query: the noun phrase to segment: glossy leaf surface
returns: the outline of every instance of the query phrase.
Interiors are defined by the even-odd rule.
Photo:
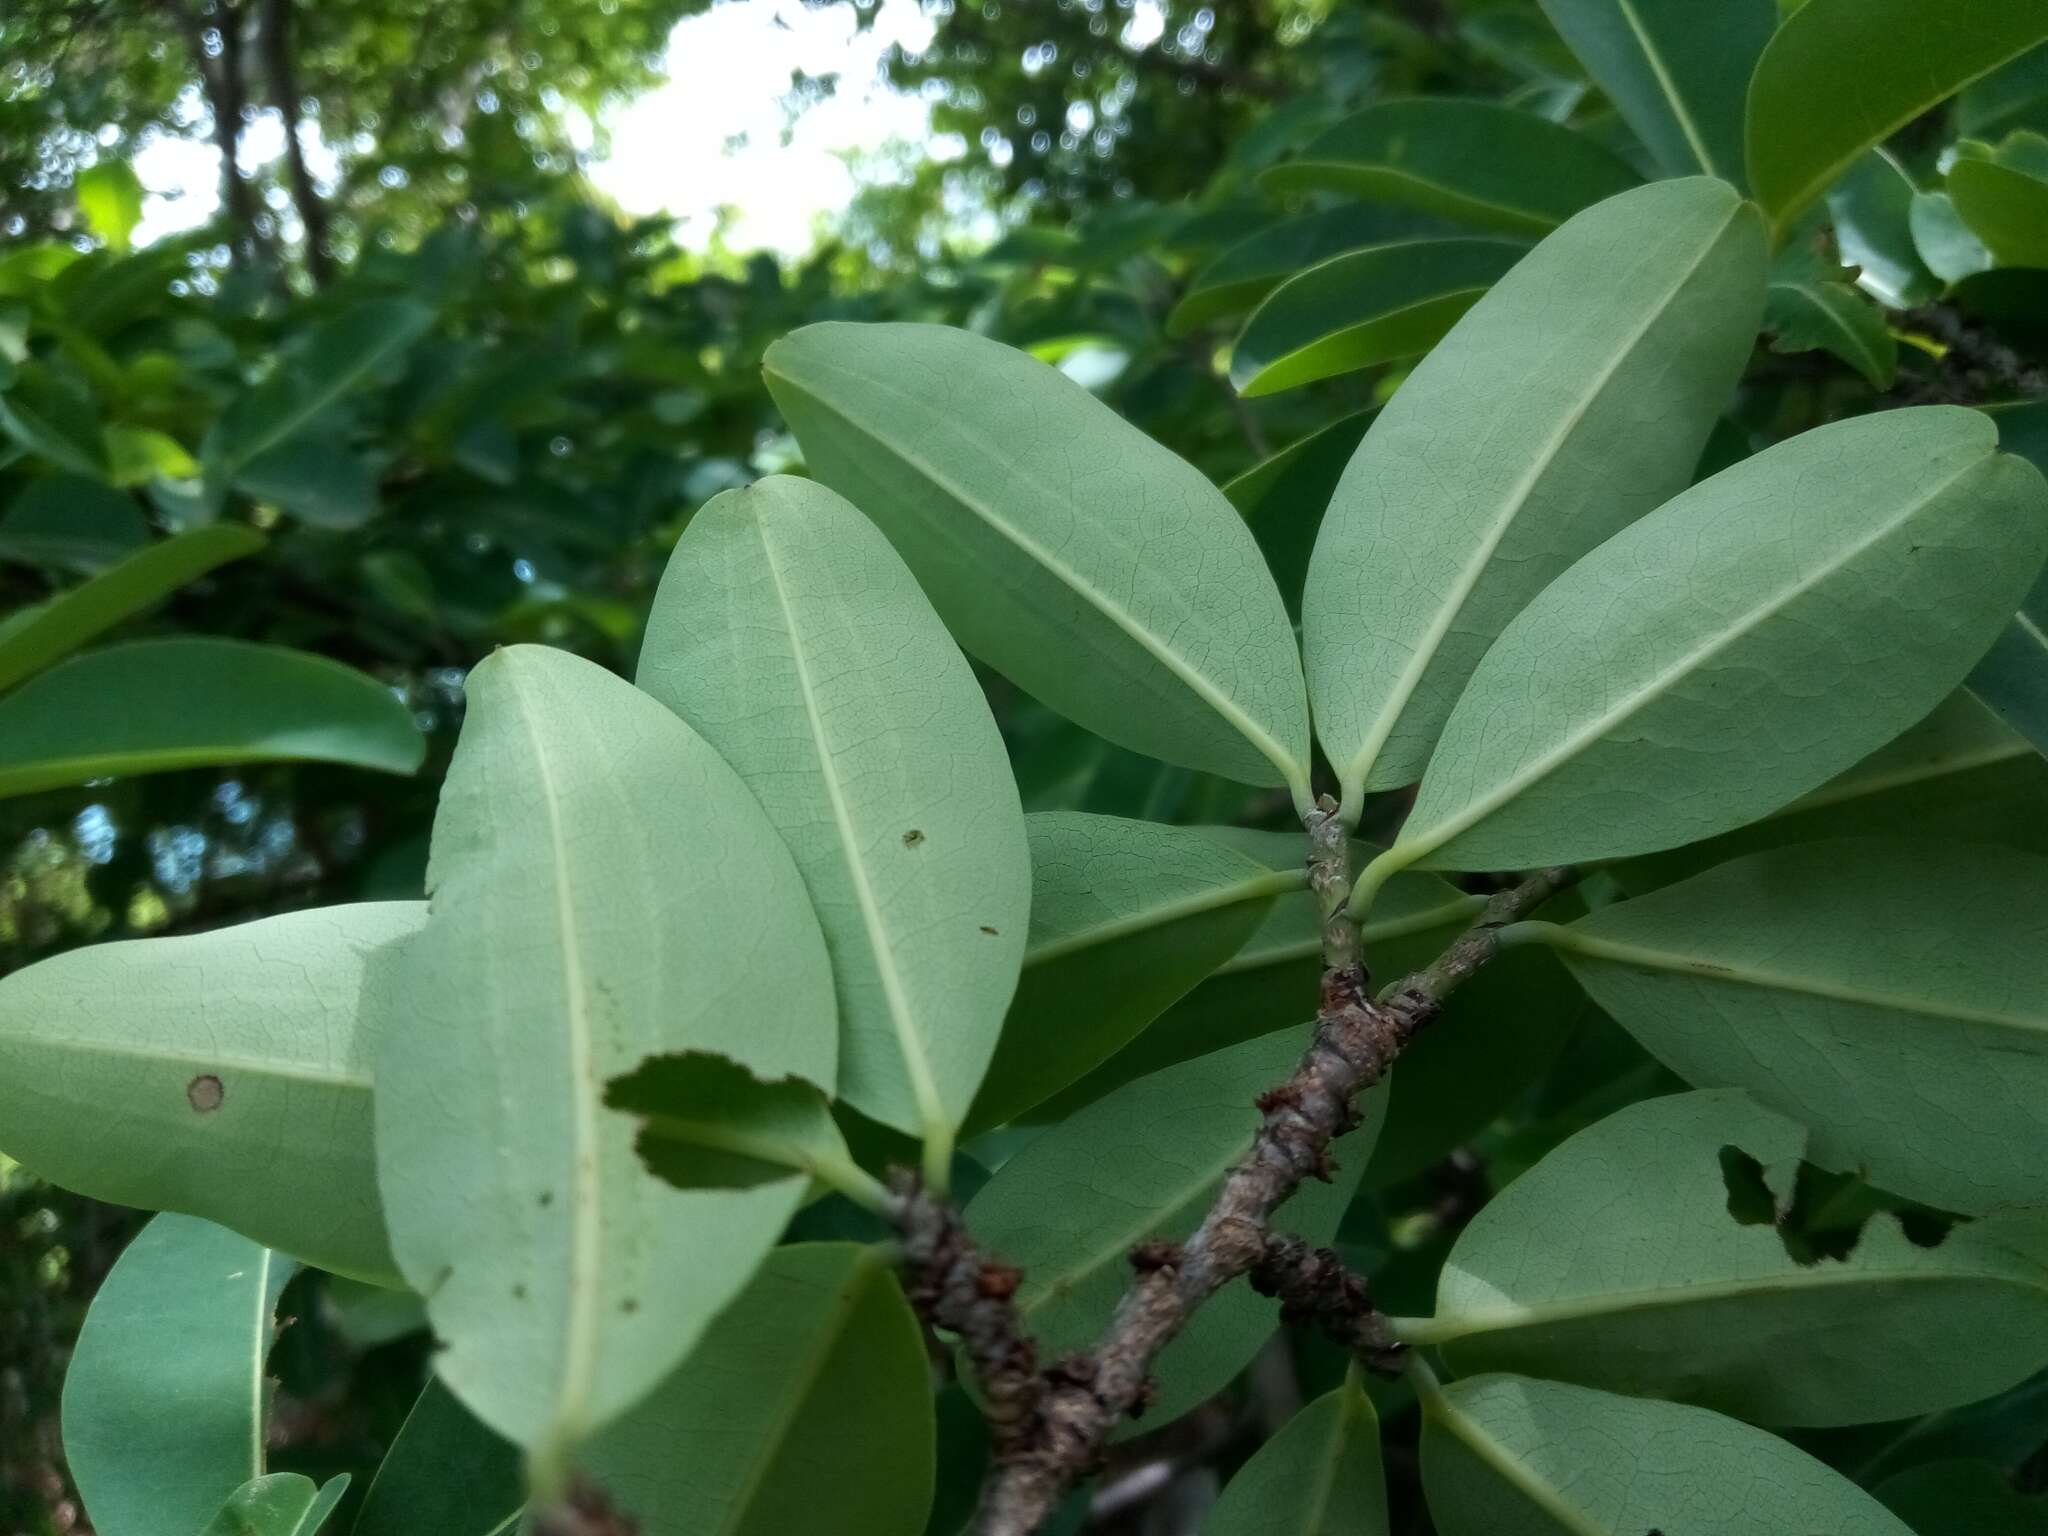
[[[1684,487],[1749,353],[1764,301],[1763,246],[1757,219],[1723,183],[1694,179],[1656,184],[1589,209],[1540,245],[1459,322],[1381,411],[1338,486],[1318,536],[1303,603],[1304,644],[1319,736],[1338,771],[1348,808],[1360,791],[1414,781],[1467,680],[1505,624],[1578,556]]]
[[[778,475],[717,497],[692,519],[664,575],[638,666],[638,684],[679,715],[739,771],[796,858],[831,954],[842,1022],[838,1094],[869,1117],[910,1133],[957,1128],[986,1072],[1025,948],[1032,879],[1021,811],[1003,743],[973,672],[884,535],[831,489]]]

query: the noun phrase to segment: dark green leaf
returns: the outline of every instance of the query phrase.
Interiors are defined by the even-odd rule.
[[[1296,442],[1224,484],[1223,492],[1249,524],[1281,591],[1290,616],[1298,620],[1309,561],[1324,510],[1376,412],[1368,410],[1344,417]]]
[[[1357,1383],[1351,1382],[1307,1405],[1272,1436],[1233,1477],[1203,1528],[1204,1536],[1388,1536],[1385,1478],[1380,1452],[1378,1420],[1370,1401]]]
[[[1897,373],[1898,347],[1881,311],[1848,282],[1812,275],[1774,277],[1769,287],[1764,326],[1772,335],[1772,351],[1788,354],[1824,350],[1854,368],[1876,389],[1889,389]]]
[[[1343,206],[1280,221],[1228,248],[1196,276],[1166,322],[1169,335],[1182,336],[1203,325],[1248,310],[1282,281],[1306,268],[1344,252],[1394,240],[1442,233],[1440,222],[1404,210],[1359,206]]]
[[[75,474],[60,473],[31,480],[9,505],[0,523],[0,558],[90,574],[102,570],[148,542],[148,526],[139,504],[99,479]]]
[[[1950,1460],[1935,1462],[1900,1473],[1876,1487],[1876,1496],[1895,1513],[1910,1523],[1917,1536],[2038,1536],[2048,1528],[2048,1497],[2023,1497],[1996,1466],[1986,1461]]]
[[[429,1380],[378,1470],[352,1531],[358,1536],[511,1536],[522,1516],[527,1496],[521,1454],[470,1414],[436,1378]]]
[[[255,1478],[232,1494],[200,1536],[316,1536],[324,1529],[351,1482],[347,1474],[340,1475],[321,1487],[300,1474],[280,1473]]]

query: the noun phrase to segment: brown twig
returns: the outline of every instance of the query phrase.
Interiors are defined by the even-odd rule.
[[[1151,1364],[1200,1306],[1234,1278],[1256,1272],[1321,1325],[1346,1327],[1366,1345],[1371,1305],[1341,1267],[1272,1232],[1272,1216],[1306,1178],[1330,1178],[1329,1144],[1357,1124],[1356,1097],[1381,1079],[1402,1047],[1439,1014],[1444,998],[1498,952],[1497,930],[1528,915],[1573,879],[1570,870],[1547,870],[1492,898],[1478,922],[1433,964],[1373,999],[1356,924],[1344,914],[1351,883],[1348,842],[1334,804],[1326,799],[1310,819],[1310,881],[1323,915],[1324,978],[1314,1038],[1289,1079],[1259,1098],[1263,1119],[1245,1158],[1227,1177],[1204,1220],[1185,1244],[1146,1242],[1132,1253],[1135,1276],[1094,1349],[1040,1372],[1031,1340],[1009,1300],[1018,1273],[978,1254],[951,1208],[924,1198],[912,1185],[899,1185],[899,1218],[912,1300],[933,1323],[960,1335],[973,1357],[996,1432],[997,1455],[984,1491],[976,1529],[984,1536],[1031,1536],[1076,1482],[1096,1467],[1114,1426],[1141,1411],[1149,1397]]]
[[[1386,1375],[1399,1374],[1406,1348],[1393,1338],[1384,1316],[1375,1307],[1367,1279],[1351,1270],[1332,1249],[1313,1247],[1302,1238],[1289,1234],[1268,1234],[1264,1252],[1247,1276],[1254,1291],[1280,1301],[1282,1323],[1315,1328],[1369,1367]]]

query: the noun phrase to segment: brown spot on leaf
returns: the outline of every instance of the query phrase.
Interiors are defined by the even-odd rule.
[[[998,930],[991,926],[985,925],[981,925],[980,930],[983,934],[991,936],[998,936]]]
[[[626,1315],[632,1315],[638,1312],[639,1306],[637,1299],[628,1297],[622,1300],[620,1307],[621,1312]]]
[[[225,1097],[224,1085],[218,1076],[209,1073],[194,1077],[188,1084],[187,1093],[188,1102],[195,1111],[202,1114],[209,1114],[221,1108]]]
[[[919,829],[914,828],[905,832],[902,837],[902,843],[907,848],[915,848],[921,845],[925,840],[925,834]]]

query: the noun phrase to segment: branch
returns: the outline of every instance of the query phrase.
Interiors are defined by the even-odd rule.
[[[1077,1480],[1097,1467],[1110,1434],[1123,1417],[1141,1414],[1149,1396],[1151,1363],[1206,1301],[1234,1278],[1250,1274],[1319,1327],[1349,1329],[1355,1346],[1384,1365],[1386,1357],[1365,1287],[1335,1259],[1272,1231],[1272,1216],[1306,1178],[1330,1178],[1329,1144],[1357,1124],[1356,1096],[1380,1081],[1404,1045],[1440,1014],[1444,999],[1499,951],[1498,930],[1528,915],[1576,878],[1568,869],[1547,870],[1492,898],[1477,923],[1432,965],[1407,977],[1373,1000],[1357,927],[1345,914],[1351,881],[1347,838],[1334,803],[1326,799],[1310,819],[1310,882],[1322,909],[1325,970],[1314,1038],[1289,1080],[1259,1097],[1263,1121],[1244,1160],[1229,1174],[1202,1223],[1184,1245],[1148,1242],[1131,1253],[1135,1277],[1094,1350],[1036,1372],[1034,1345],[1009,1301],[1019,1274],[979,1256],[950,1208],[932,1204],[906,1186],[901,1216],[912,1300],[929,1320],[966,1340],[996,1427],[997,1453],[977,1517],[980,1536],[1031,1536]]]
[[[327,247],[327,212],[307,165],[300,137],[302,100],[297,83],[291,31],[292,0],[263,0],[259,40],[264,60],[264,72],[270,100],[282,117],[287,175],[292,201],[303,225],[305,269],[316,286],[325,286],[331,275],[331,263]]]

